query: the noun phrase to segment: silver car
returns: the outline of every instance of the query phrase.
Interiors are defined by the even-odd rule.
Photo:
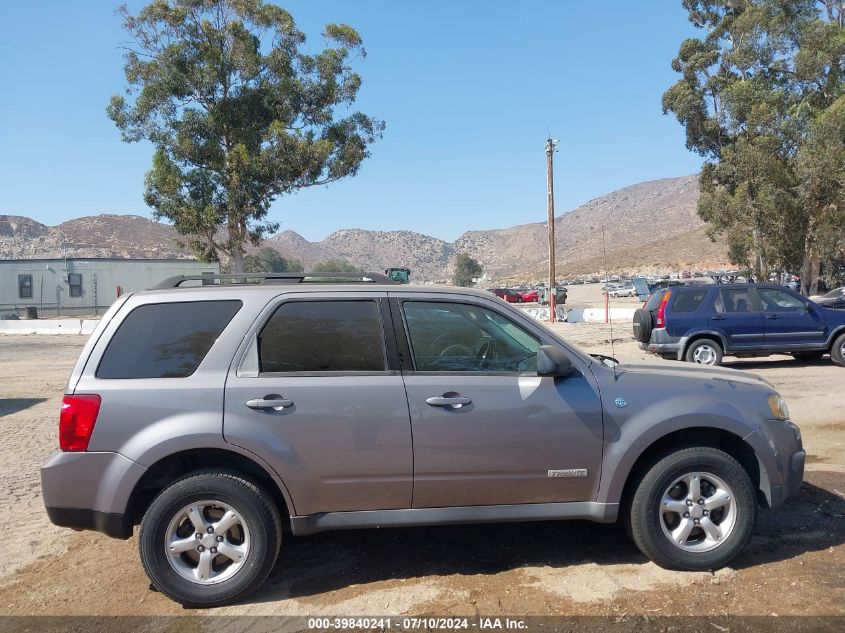
[[[141,561],[155,589],[188,606],[215,606],[241,599],[260,585],[271,570],[287,530],[296,536],[337,529],[485,522],[584,519],[601,522],[623,521],[640,551],[660,565],[671,569],[698,570],[722,567],[741,550],[751,534],[758,504],[776,508],[802,484],[804,457],[799,429],[790,421],[786,404],[769,383],[753,374],[719,368],[625,364],[586,354],[488,292],[400,285],[372,272],[357,280],[332,273],[332,283],[303,273],[259,276],[263,284],[240,284],[238,279],[174,278],[155,289],[118,298],[88,341],[68,381],[60,419],[60,449],[42,467],[42,493],[51,520],[58,525],[97,530],[125,540],[138,524]]]

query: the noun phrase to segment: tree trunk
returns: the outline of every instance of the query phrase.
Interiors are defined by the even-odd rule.
[[[232,273],[244,273],[244,253],[243,246],[239,244],[233,244],[231,250],[231,269]]]
[[[237,218],[242,216],[242,214],[234,213],[230,210],[228,220],[228,244],[230,255],[231,272],[235,274],[244,273],[244,235],[241,229],[241,223]]]
[[[817,294],[820,271],[820,264],[818,250],[814,234],[811,230],[805,235],[804,256],[800,276],[802,294],[808,296]]]

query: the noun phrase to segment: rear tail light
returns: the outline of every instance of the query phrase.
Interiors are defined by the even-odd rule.
[[[60,414],[59,435],[59,446],[62,451],[86,451],[95,425],[101,402],[100,395],[90,394],[88,395],[66,395],[63,400]]]
[[[663,295],[656,314],[656,328],[665,328],[665,312],[668,301],[671,295],[671,291],[666,290]]]

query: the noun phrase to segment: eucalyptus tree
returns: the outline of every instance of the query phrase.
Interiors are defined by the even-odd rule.
[[[686,146],[706,158],[701,174],[699,214],[708,223],[711,236],[720,235],[727,240],[732,258],[765,280],[772,270],[802,268],[802,286],[807,293],[815,291],[819,270],[818,205],[808,204],[801,184],[812,161],[799,173],[799,155],[817,129],[815,123],[845,91],[845,2],[838,0],[683,0],[691,22],[704,32],[703,37],[684,40],[671,67],[682,76],[663,96],[663,111],[673,113],[686,130]]]
[[[356,175],[373,142],[382,135],[383,123],[352,109],[362,81],[351,64],[366,55],[360,35],[349,25],[328,24],[323,31],[325,47],[312,53],[305,50],[306,35],[297,28],[291,15],[279,6],[259,0],[155,0],[134,15],[123,5],[119,10],[131,40],[125,47],[125,92],[111,98],[107,111],[128,143],[147,139],[154,147],[152,167],[146,175],[144,199],[159,219],[169,219],[195,253],[206,260],[230,259],[232,272],[243,272],[245,245],[256,243],[279,226],[267,219],[270,204],[279,196]]]

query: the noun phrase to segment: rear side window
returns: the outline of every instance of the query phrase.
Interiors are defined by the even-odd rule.
[[[746,313],[754,311],[751,295],[749,289],[722,289],[715,305],[716,311],[722,313]]]
[[[97,378],[109,379],[154,378],[172,378],[189,376],[194,373],[212,346],[242,305],[241,301],[231,300],[150,304],[137,307],[125,318],[110,341],[96,372]]]
[[[672,306],[672,312],[687,313],[694,312],[699,309],[708,293],[708,289],[695,290],[677,291]]]
[[[274,313],[261,332],[258,339],[260,372],[278,372],[385,371],[386,365],[382,326],[377,303],[371,300],[338,300],[334,301],[297,301],[282,304]]]

